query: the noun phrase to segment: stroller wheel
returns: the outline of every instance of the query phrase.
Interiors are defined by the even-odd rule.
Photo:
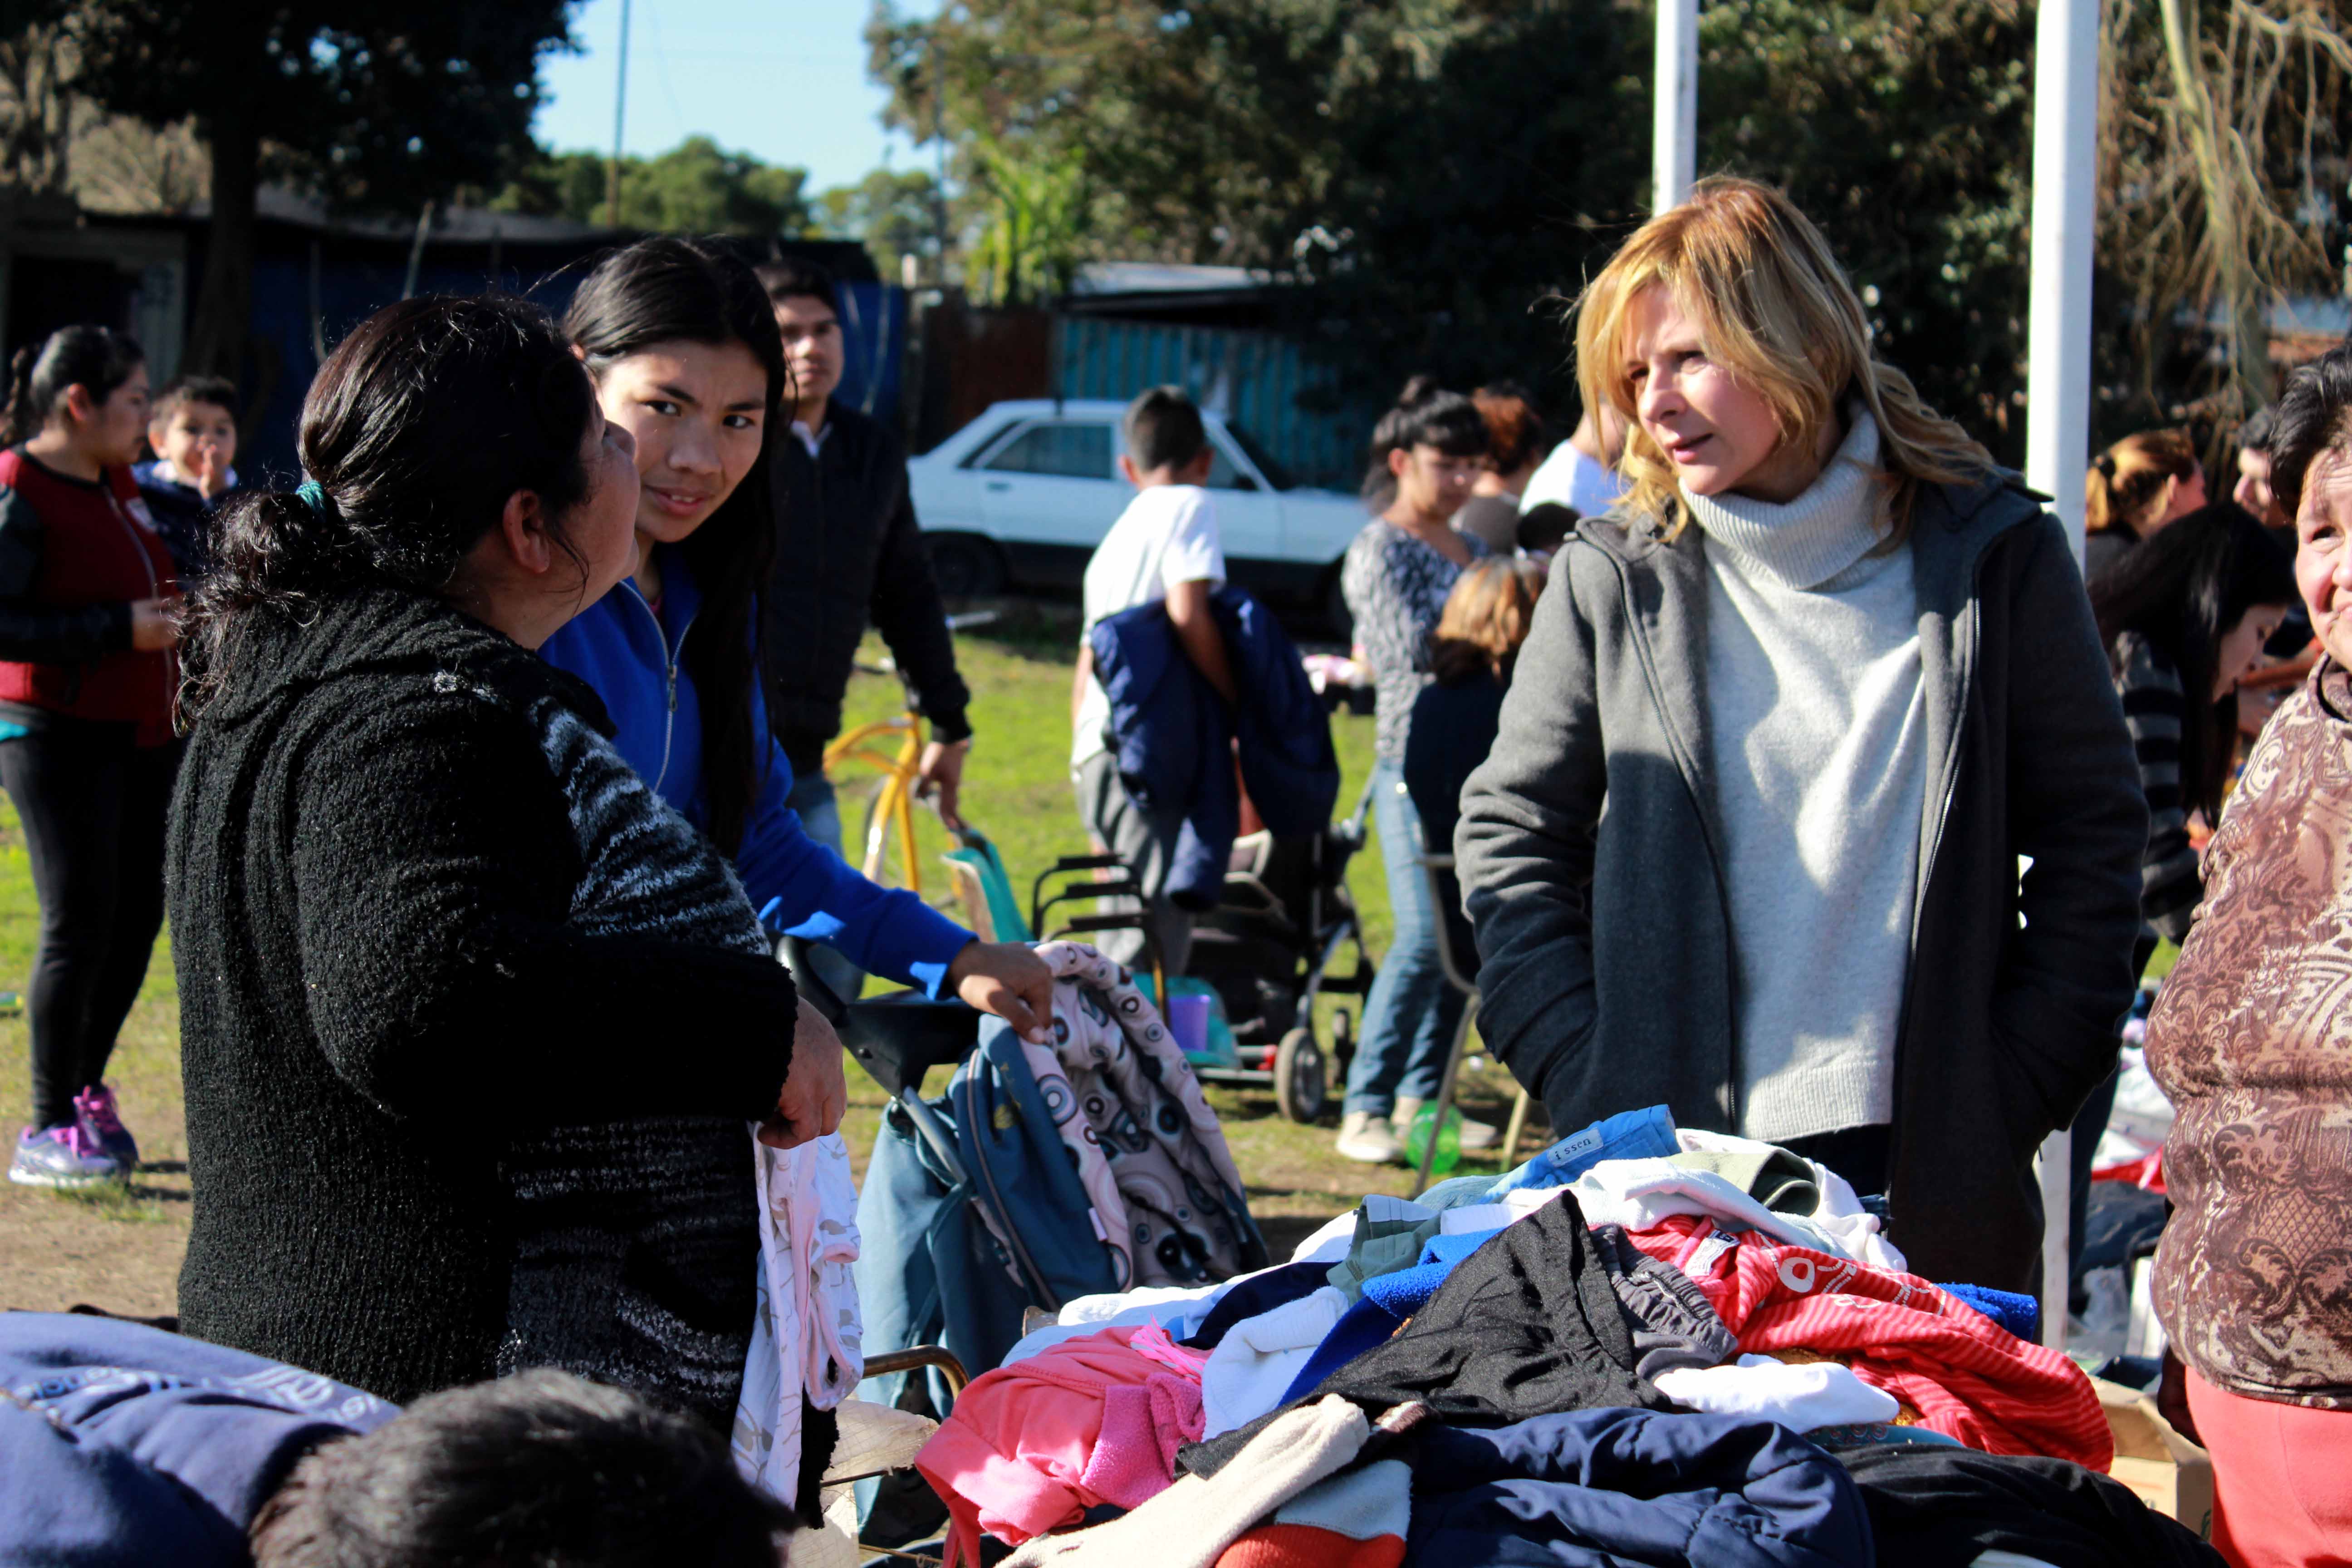
[[[1302,1026],[1285,1034],[1275,1054],[1272,1074],[1277,1106],[1286,1120],[1304,1124],[1317,1122],[1326,1104],[1327,1070],[1324,1054],[1309,1028]]]

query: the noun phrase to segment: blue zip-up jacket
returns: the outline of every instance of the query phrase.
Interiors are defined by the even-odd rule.
[[[1181,810],[1184,821],[1163,891],[1181,906],[1205,910],[1219,902],[1230,847],[1238,829],[1240,795],[1230,761],[1232,742],[1238,737],[1242,779],[1268,829],[1278,838],[1308,836],[1326,828],[1339,791],[1339,773],[1326,710],[1306,675],[1298,653],[1270,613],[1245,591],[1227,585],[1213,593],[1209,603],[1224,642],[1240,703],[1230,709],[1187,657],[1161,603],[1151,604],[1106,617],[1089,634],[1096,672],[1110,702],[1108,735],[1129,798],[1147,811]]]
[[[908,891],[882,889],[809,837],[788,803],[793,772],[770,731],[764,705],[753,695],[754,749],[768,762],[733,864],[751,901],[769,926],[835,947],[862,969],[939,994],[950,963],[973,936]],[[709,826],[702,776],[702,727],[698,692],[680,656],[699,608],[700,594],[680,550],[661,546],[662,609],[658,617],[632,582],[625,581],[553,636],[540,650],[548,662],[585,680],[602,699],[614,725],[614,745],[657,793],[700,830]]]
[[[323,1442],[373,1430],[400,1415],[398,1407],[324,1376],[133,1322],[80,1315],[7,1312],[0,1321],[0,1563],[109,1567],[170,1563],[181,1568],[248,1568],[247,1527],[303,1456]]]

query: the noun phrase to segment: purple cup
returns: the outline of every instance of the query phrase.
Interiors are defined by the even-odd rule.
[[[1167,1020],[1171,1034],[1181,1049],[1189,1054],[1203,1054],[1207,1051],[1211,997],[1203,994],[1179,994],[1171,996],[1167,1012]]]

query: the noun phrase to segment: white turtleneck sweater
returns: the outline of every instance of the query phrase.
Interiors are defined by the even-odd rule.
[[[1903,547],[1874,556],[1879,435],[1868,412],[1853,406],[1850,433],[1815,483],[1786,506],[1732,496],[1685,498],[1704,537],[1710,580],[1707,616],[1706,696],[1735,961],[1735,1024],[1741,1133],[1774,1142],[1890,1121],[1894,1055],[1908,957],[1927,772],[1927,723],[1911,551]]]

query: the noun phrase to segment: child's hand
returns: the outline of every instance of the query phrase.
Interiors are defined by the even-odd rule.
[[[200,494],[207,500],[215,500],[227,489],[230,466],[220,447],[209,442],[202,442],[194,449],[191,458],[193,471],[190,476]]]
[[[176,598],[152,598],[131,602],[131,648],[141,652],[158,652],[174,647],[179,640],[178,628],[173,614],[176,605]]]

